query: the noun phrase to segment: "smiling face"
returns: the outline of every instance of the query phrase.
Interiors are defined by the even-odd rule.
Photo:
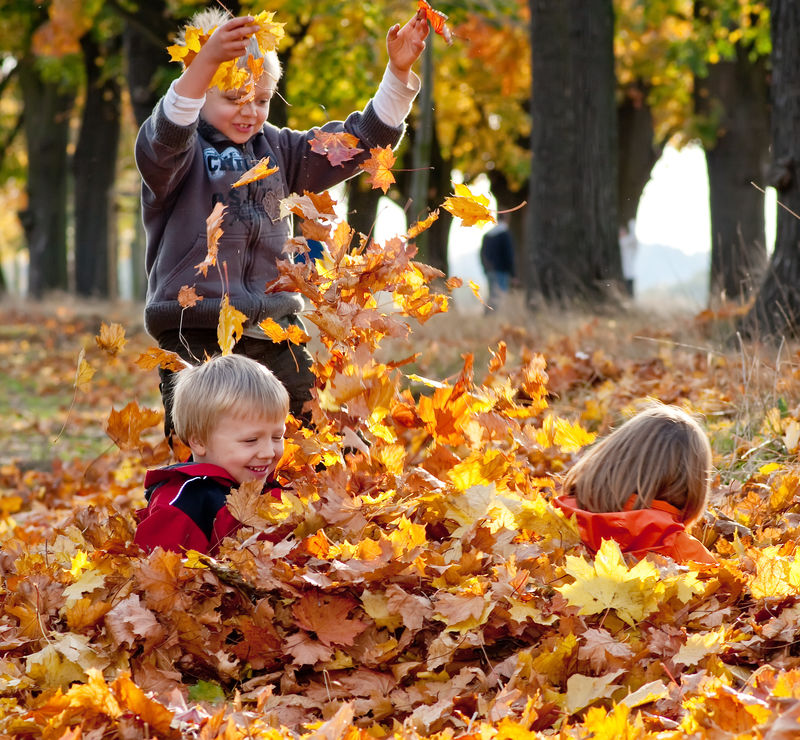
[[[240,484],[249,480],[258,480],[265,481],[273,472],[284,451],[285,421],[269,421],[262,417],[246,413],[231,413],[222,416],[215,425],[205,440],[190,439],[189,444],[195,462],[215,464],[223,468]]]
[[[245,90],[224,90],[214,87],[207,91],[205,104],[202,109],[203,118],[233,142],[237,144],[244,144],[261,129],[268,116],[270,101],[275,90],[275,85],[269,74],[262,74],[255,86],[255,95],[253,99],[244,103]]]

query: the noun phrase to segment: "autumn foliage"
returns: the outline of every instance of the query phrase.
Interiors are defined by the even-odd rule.
[[[794,365],[784,362],[772,372],[774,401],[758,411],[755,376],[726,355],[663,340],[664,349],[636,359],[614,360],[597,319],[570,335],[535,341],[522,329],[504,326],[480,363],[465,346],[457,372],[437,378],[418,338],[449,309],[449,296],[433,288],[444,275],[417,260],[413,239],[437,218],[439,211],[382,244],[368,240],[337,219],[330,194],[301,193],[282,200],[282,213],[297,216],[300,228],[286,251],[307,255],[309,238],[324,244],[321,259],[284,263],[269,290],[302,293],[308,333],[267,320],[259,325],[270,340],[317,344],[310,425],[290,420],[280,474],[287,486],[278,502],[245,485],[230,495],[228,507],[245,526],[212,558],[195,552],[143,554],[133,543],[136,509],[142,506],[144,469],[169,462],[160,409],[130,391],[132,375],[156,387],[156,366],[182,367],[177,357],[128,338],[121,324],[98,322],[88,343],[71,334],[72,364],[60,363],[54,384],[73,388],[74,402],[65,425],[79,425],[82,396],[96,390],[110,366],[117,384],[103,389],[104,430],[114,449],[93,458],[54,462],[46,471],[8,462],[0,468],[0,737],[72,740],[83,738],[251,738],[504,740],[519,737],[610,738],[790,738],[800,730],[800,553],[798,549],[800,412],[786,402],[796,385]],[[694,532],[718,557],[718,565],[679,565],[658,555],[636,562],[607,541],[596,555],[582,546],[575,524],[551,504],[560,477],[584,446],[649,396],[705,413],[716,454],[711,510]],[[441,207],[469,225],[494,221],[486,200],[459,184]],[[219,320],[219,351],[233,352],[246,318],[225,298]],[[208,220],[208,256],[196,269],[224,272],[225,254],[218,246],[224,214],[214,211]],[[376,187],[389,187],[393,159],[377,149],[365,163]],[[354,155],[351,141],[317,136],[312,151],[342,161]],[[184,312],[204,299],[188,284],[180,292]],[[242,181],[275,173],[264,160]],[[411,355],[386,352],[389,346],[411,346]]]
[[[0,731],[9,738],[196,737],[510,737],[526,735],[601,738],[755,737],[797,726],[800,670],[795,653],[800,569],[796,545],[797,472],[792,465],[800,437],[796,415],[779,405],[768,411],[749,443],[731,433],[735,388],[724,359],[693,350],[619,365],[601,350],[577,352],[594,330],[549,342],[543,355],[511,335],[497,342],[480,369],[468,353],[449,381],[404,370],[416,357],[381,359],[384,338],[414,343],[409,316],[422,324],[447,309],[448,298],[429,288],[437,272],[414,261],[414,246],[403,237],[364,247],[346,225],[332,221],[327,197],[304,195],[287,203],[326,245],[323,259],[284,265],[271,290],[298,289],[308,300],[307,320],[319,330],[312,427],[291,424],[281,475],[292,485],[276,503],[244,487],[230,496],[230,508],[247,526],[212,559],[194,552],[142,554],[132,543],[135,507],[142,505],[143,467],[165,463],[169,453],[160,438],[161,412],[117,396],[105,427],[119,450],[95,460],[56,464],[49,473],[2,467],[2,547]],[[707,413],[715,440],[730,439],[730,450],[719,459],[713,509],[697,533],[715,551],[720,566],[680,566],[657,555],[636,563],[609,541],[595,557],[580,544],[575,526],[550,504],[560,474],[613,416],[649,394]],[[127,339],[121,325],[103,323],[70,379],[79,395],[98,381],[87,373],[108,363],[128,373],[147,373],[169,357]],[[767,447],[774,451],[772,464],[755,464],[738,481],[731,471]],[[583,412],[571,421],[552,405],[568,401]],[[308,341],[307,335],[290,337],[267,323],[274,340]]]

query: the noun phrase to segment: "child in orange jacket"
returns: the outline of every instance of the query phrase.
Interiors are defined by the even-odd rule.
[[[687,413],[673,406],[656,404],[639,413],[589,450],[565,476],[562,495],[554,501],[568,516],[575,516],[584,543],[596,552],[604,539],[612,539],[618,542],[622,551],[638,556],[653,552],[668,556],[679,562],[691,561],[714,563],[715,559],[701,542],[686,532],[686,527],[698,519],[706,509],[711,465],[711,449],[706,436],[699,424]]]

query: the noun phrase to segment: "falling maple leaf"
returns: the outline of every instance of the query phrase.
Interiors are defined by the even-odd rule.
[[[364,170],[371,174],[370,180],[373,189],[380,188],[385,194],[390,186],[395,180],[390,168],[395,164],[396,158],[391,147],[387,146],[382,148],[374,148],[370,149],[371,157],[367,160],[359,165],[359,168]]]
[[[452,44],[453,40],[452,33],[446,23],[448,16],[432,7],[426,0],[418,0],[418,8],[424,11],[427,19],[436,33],[443,37],[443,38],[448,45]]]
[[[264,157],[255,165],[243,174],[231,187],[239,187],[264,178],[278,171],[279,167],[269,167],[269,157]]]
[[[126,343],[124,327],[117,323],[111,323],[109,326],[102,321],[99,335],[94,338],[99,348],[112,356],[116,356]]]
[[[76,371],[74,386],[78,390],[87,390],[94,375],[95,371],[85,359],[85,350],[81,349],[78,359],[78,365]]]
[[[428,217],[423,220],[421,220],[414,224],[408,229],[407,234],[408,239],[413,239],[421,233],[428,229],[438,218],[439,214],[439,210],[437,209],[430,213]]]
[[[183,285],[180,289],[177,298],[178,302],[183,309],[194,307],[199,302],[203,300],[203,296],[198,295],[194,286]]]
[[[156,347],[151,347],[139,355],[135,363],[143,369],[148,370],[158,367],[174,371],[180,371],[189,365],[177,353],[169,351]]]
[[[209,266],[217,265],[218,243],[223,233],[222,224],[226,207],[222,202],[217,202],[214,207],[210,215],[206,218],[207,236],[207,253],[205,259],[200,263],[194,266],[198,272],[202,272],[204,276],[207,276],[207,271]]]
[[[494,223],[495,219],[488,210],[489,200],[485,195],[474,195],[466,185],[459,183],[454,184],[455,195],[448,197],[441,206],[455,216],[461,218],[464,226],[482,225],[489,222]]]
[[[258,324],[271,341],[276,342],[288,341],[294,344],[303,344],[310,341],[311,337],[307,334],[298,326],[293,324],[285,329],[272,319],[268,317]]]
[[[303,195],[292,194],[280,200],[280,212],[282,219],[291,213],[304,219],[319,219],[336,220],[336,214],[334,208],[335,204],[330,195],[327,191],[319,194],[304,191]]]
[[[233,353],[233,347],[241,336],[243,332],[244,324],[247,320],[247,316],[231,305],[228,295],[226,293],[221,300],[219,322],[218,320],[217,333],[218,343],[223,355],[229,355]]]
[[[142,432],[159,424],[164,419],[160,412],[141,407],[134,401],[130,401],[120,412],[112,408],[107,420],[105,430],[108,435],[121,450],[136,450],[141,444],[140,436]]]
[[[310,140],[311,149],[316,153],[326,156],[332,165],[337,166],[353,158],[365,150],[358,147],[359,139],[355,136],[346,132],[329,132],[321,130],[317,130],[314,138]]]

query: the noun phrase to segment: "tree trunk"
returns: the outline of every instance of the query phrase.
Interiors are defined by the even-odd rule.
[[[605,298],[621,281],[621,264],[617,234],[617,124],[613,48],[614,17],[611,0],[530,0],[533,85],[532,90],[532,166],[528,209],[532,241],[530,256],[523,265],[522,276],[530,300],[584,298],[595,300]]]
[[[76,292],[83,296],[115,297],[116,291],[115,269],[116,265],[115,252],[116,216],[115,207],[115,174],[120,131],[120,87],[116,77],[104,75],[97,62],[115,50],[109,49],[101,50],[89,33],[81,39],[87,78],[86,99],[82,116],[81,127],[73,161],[75,180],[75,274]]]
[[[427,181],[427,199],[426,206],[419,215],[422,219],[427,216],[429,210],[433,205],[442,203],[452,191],[452,161],[444,159],[434,120],[432,124],[431,138],[430,159],[427,165],[430,169]],[[419,236],[425,237],[424,245],[426,249],[419,258],[448,275],[448,256],[449,236],[452,223],[452,218],[442,216],[450,216],[440,209],[440,215],[427,231]]]
[[[647,101],[648,90],[646,85],[640,81],[623,90],[624,99],[617,109],[619,152],[618,150],[618,226],[627,226],[631,220],[636,218],[641,195],[649,179],[653,168],[663,152],[663,143],[656,144],[652,113]]]
[[[800,35],[800,5],[794,0],[771,0],[772,58],[771,96],[772,168],[770,183],[778,190],[778,200],[786,207],[778,209],[775,248],[764,279],[754,304],[740,328],[751,337],[788,335],[794,337],[800,336],[800,220],[795,214],[800,213],[800,185],[798,169],[800,162],[800,45],[796,42]]]
[[[20,60],[20,81],[25,112],[24,126],[28,158],[27,188],[28,208],[19,214],[25,233],[29,254],[28,293],[40,298],[47,290],[68,289],[66,228],[67,160],[67,148],[69,128],[69,113],[74,103],[74,94],[61,89],[58,85],[42,80],[35,67],[35,60],[30,54]]]
[[[126,61],[126,78],[137,126],[141,126],[151,113],[164,90],[164,81],[170,78],[169,70],[177,71],[178,66],[170,62],[165,50],[169,42],[169,34],[177,30],[175,24],[168,12],[164,0],[151,0],[135,14],[127,14],[122,11],[126,21],[123,39]]]
[[[358,232],[367,236],[371,239],[373,234],[377,215],[378,202],[383,194],[382,190],[372,188],[368,178],[362,175],[351,179],[347,182],[347,190],[348,212],[347,220],[350,226]]]
[[[765,60],[761,58],[754,62],[749,59],[748,49],[737,46],[735,60],[721,62],[710,67],[708,78],[696,80],[695,102],[697,112],[710,118],[716,125],[716,140],[706,147],[710,195],[711,237],[711,264],[709,302],[714,306],[727,299],[746,301],[759,284],[767,261],[763,194],[750,184],[762,182],[769,149],[769,110],[767,74]]]

